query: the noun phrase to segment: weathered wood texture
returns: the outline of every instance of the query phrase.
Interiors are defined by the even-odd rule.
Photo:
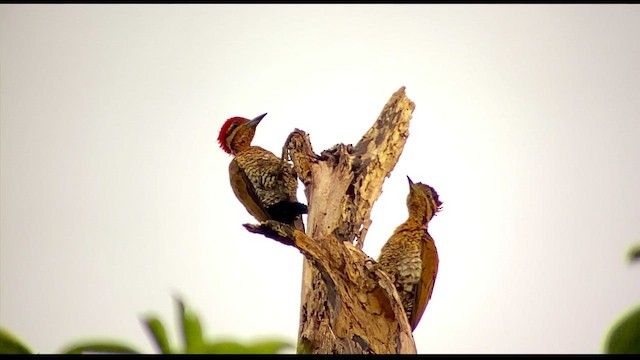
[[[403,86],[392,95],[373,125],[355,146],[339,144],[317,155],[313,151],[309,137],[304,131],[296,129],[290,134],[283,149],[283,158],[290,158],[298,176],[304,184],[309,210],[307,218],[306,234],[285,225],[271,221],[256,225],[245,225],[249,231],[259,233],[296,248],[305,256],[303,272],[298,347],[298,353],[348,353],[352,354],[373,353],[381,354],[416,353],[411,330],[397,293],[391,281],[375,262],[361,250],[370,224],[372,206],[380,195],[385,178],[389,176],[401,154],[408,136],[409,124],[415,105],[406,95]]]

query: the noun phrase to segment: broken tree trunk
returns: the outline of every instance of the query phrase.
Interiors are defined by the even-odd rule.
[[[257,225],[244,225],[249,231],[259,233],[288,245],[296,247],[305,257],[303,272],[300,320],[297,352],[322,354],[339,353],[357,354],[374,353],[379,354],[416,353],[412,332],[398,295],[391,280],[378,268],[377,263],[361,250],[370,224],[372,206],[380,195],[385,178],[389,176],[401,154],[408,135],[409,124],[415,105],[405,94],[405,88],[401,87],[389,100],[373,125],[355,146],[339,144],[317,155],[313,152],[308,134],[296,128],[289,136],[283,150],[283,158],[290,158],[299,177],[304,184],[308,207],[306,234],[286,225],[273,221],[267,221]]]

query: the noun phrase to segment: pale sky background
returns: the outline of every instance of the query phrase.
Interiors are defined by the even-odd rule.
[[[630,245],[640,241],[640,5],[0,5],[0,117],[1,123],[0,232],[0,326],[9,329],[40,353],[56,352],[72,341],[89,338],[122,338],[146,352],[155,351],[138,317],[153,312],[168,323],[171,338],[176,341],[176,314],[171,293],[178,292],[203,317],[206,334],[250,340],[273,335],[295,342],[298,329],[302,255],[295,250],[246,231],[241,224],[254,221],[233,195],[226,170],[231,158],[216,145],[218,130],[227,117],[266,115],[254,142],[279,154],[286,136],[296,127],[308,132],[316,153],[341,142],[355,144],[371,125],[392,93],[403,85],[416,106],[406,147],[374,208],[364,250],[375,259],[392,230],[406,218],[407,176],[437,188],[445,207],[429,226],[440,253],[440,269],[431,302],[414,336],[419,353],[598,353],[611,322],[640,299],[640,267],[627,265],[624,257]]]

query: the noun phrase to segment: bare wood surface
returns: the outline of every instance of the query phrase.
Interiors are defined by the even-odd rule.
[[[416,353],[410,326],[392,282],[373,260],[351,244],[340,241],[331,234],[320,242],[329,246],[322,246],[302,232],[279,222],[269,220],[259,225],[244,224],[250,232],[262,234],[286,245],[296,247],[317,271],[326,290],[327,302],[326,306],[329,336],[321,342],[334,353],[348,353],[352,354],[375,353],[379,354]],[[302,345],[298,348],[304,353],[314,352],[312,348],[306,348]]]

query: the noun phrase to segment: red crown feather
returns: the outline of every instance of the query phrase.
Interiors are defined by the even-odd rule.
[[[232,124],[236,121],[240,124],[244,122],[248,121],[248,119],[240,117],[233,117],[228,119],[227,119],[220,129],[218,137],[218,142],[221,148],[227,153],[231,154],[231,150],[226,143],[226,139],[227,133]]]

